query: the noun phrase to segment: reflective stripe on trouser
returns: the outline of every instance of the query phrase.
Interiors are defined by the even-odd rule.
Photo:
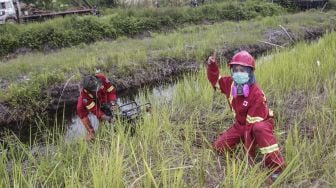
[[[264,154],[264,162],[266,166],[272,169],[281,170],[284,168],[285,164],[284,160],[280,152],[276,139],[274,132],[274,120],[270,117],[268,120],[254,124],[252,130],[253,136],[255,139],[256,144],[258,145],[262,154]]]

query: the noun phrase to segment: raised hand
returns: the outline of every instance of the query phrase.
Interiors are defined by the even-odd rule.
[[[213,63],[217,63],[216,57],[217,59],[216,55],[216,51],[214,51],[212,55],[208,57],[207,65],[208,64],[209,65]]]

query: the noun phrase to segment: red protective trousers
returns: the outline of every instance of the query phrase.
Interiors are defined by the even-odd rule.
[[[249,162],[253,164],[254,159],[255,155],[255,149],[257,144],[261,151],[264,155],[264,163],[267,167],[276,171],[280,172],[284,169],[285,164],[284,160],[278,148],[277,142],[273,131],[274,127],[274,122],[273,118],[269,118],[268,120],[251,125],[243,126],[236,123],[226,131],[219,135],[219,136],[213,145],[216,150],[222,152],[226,150],[231,150],[238,144],[242,141],[244,144],[245,151],[248,152],[249,158]]]

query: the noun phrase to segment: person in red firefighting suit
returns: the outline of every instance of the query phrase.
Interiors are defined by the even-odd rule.
[[[249,162],[253,164],[253,159],[255,155],[255,148],[257,144],[260,149],[262,154],[264,154],[264,163],[266,166],[274,171],[270,178],[273,182],[279,175],[285,167],[285,162],[280,152],[274,133],[274,129],[275,123],[273,113],[268,107],[266,98],[263,92],[256,82],[254,71],[256,67],[254,58],[246,51],[241,51],[234,55],[229,65],[231,72],[231,76],[219,76],[219,67],[215,55],[209,56],[207,63],[207,73],[208,79],[216,91],[217,88],[225,95],[232,111],[235,117],[235,122],[230,128],[218,136],[218,137],[213,144],[214,149],[219,152],[231,150],[239,143],[243,141],[245,150],[248,154],[249,158]]]
[[[111,121],[111,114],[108,114],[108,109],[106,112],[106,108],[117,109],[116,99],[117,99],[116,93],[116,89],[111,83],[103,73],[99,73],[94,76],[90,75],[83,78],[82,82],[82,86],[79,97],[77,103],[77,113],[81,120],[87,131],[87,140],[94,140],[95,134],[93,127],[88,117],[89,113],[93,113],[101,121]]]

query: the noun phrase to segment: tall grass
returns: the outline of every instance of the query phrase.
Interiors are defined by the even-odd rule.
[[[56,139],[46,139],[45,143],[39,143],[40,147],[32,150],[33,144],[25,145],[9,134],[6,138],[7,148],[1,148],[0,161],[0,186],[5,187],[37,187],[41,186],[54,187],[180,187],[257,187],[264,186],[266,178],[270,172],[262,166],[261,162],[257,160],[257,164],[249,167],[241,148],[234,151],[234,155],[219,155],[213,152],[210,144],[219,132],[229,127],[232,122],[230,113],[225,106],[226,101],[223,95],[214,94],[207,80],[205,68],[200,73],[187,76],[177,83],[171,102],[163,104],[149,93],[140,94],[140,101],[150,100],[154,106],[152,116],[145,116],[134,137],[124,134],[122,122],[114,123],[116,133],[110,124],[103,125],[97,135],[96,141],[92,143],[81,140],[70,143],[65,142],[63,136],[59,131],[47,132],[49,136]],[[293,49],[274,54],[271,59],[257,62],[257,80],[261,85],[269,99],[275,100],[274,108],[278,110],[277,115],[277,132],[284,131],[286,136],[279,136],[279,140],[282,145],[288,166],[279,179],[275,182],[274,186],[300,186],[335,187],[336,166],[334,162],[336,149],[335,114],[336,101],[335,76],[335,58],[332,52],[336,44],[336,34],[332,33],[314,44],[300,44]],[[285,109],[284,96],[302,89],[307,105],[297,107],[302,117],[286,113]],[[314,129],[312,138],[304,134],[299,129],[304,126],[308,126]],[[278,116],[293,117],[293,123],[289,126]],[[316,63],[317,58],[320,62],[320,67]],[[323,85],[324,91],[319,90]]]

